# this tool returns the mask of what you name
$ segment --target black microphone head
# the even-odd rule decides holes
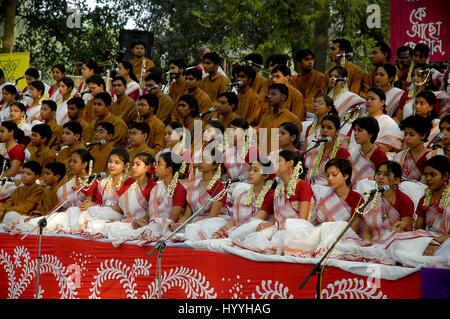
[[[390,190],[390,187],[387,185],[385,185],[379,188],[380,193],[381,192],[386,192]]]
[[[106,173],[105,172],[101,172],[100,174],[99,172],[98,178],[105,178],[106,177]]]
[[[101,145],[106,145],[107,141],[106,143],[106,140],[102,139],[103,140],[100,140]]]

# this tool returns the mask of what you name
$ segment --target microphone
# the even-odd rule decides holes
[[[15,84],[19,83],[17,82],[24,78],[26,77],[23,75],[22,76],[15,80]]]
[[[351,51],[350,53],[340,54],[335,55],[338,57],[345,57],[343,56],[348,57],[352,58],[353,57],[353,53]]]
[[[240,176],[235,178],[229,179],[228,180],[227,178],[226,183],[231,183],[229,184],[236,182],[242,182],[246,179],[245,178],[244,176]]]
[[[80,96],[82,96],[88,93],[91,93],[91,90],[89,89],[86,90],[80,93]]]
[[[201,117],[205,117],[204,116],[215,111],[215,108],[212,107],[210,108],[206,111],[198,115]]]
[[[98,178],[102,178],[106,177],[106,173],[104,172],[100,172],[102,173],[95,173],[88,176],[84,177],[84,179],[92,180]]]
[[[254,62],[250,60],[246,61],[248,65],[253,66],[253,65],[259,67],[260,69],[264,69],[264,66],[260,64]]]
[[[0,183],[1,181],[2,185],[6,183],[7,182],[14,182],[15,180],[13,178],[9,177],[3,177],[1,178],[0,179]]]
[[[232,82],[227,84],[227,86],[231,87],[232,86],[239,86],[243,85],[243,82],[242,81],[238,81],[236,82]]]
[[[146,90],[148,90],[148,92],[150,92],[154,89],[156,89],[160,87],[158,85],[154,85]]]
[[[343,81],[344,82],[348,82],[348,77],[345,77],[341,78],[332,78],[336,81],[335,82]]]
[[[442,133],[440,133],[434,140],[432,143],[430,147],[432,148],[437,146],[436,145],[440,142],[440,141],[445,139],[445,135]]]
[[[106,140],[102,139],[103,140],[92,142],[88,142],[84,144],[89,147],[91,146],[100,145],[104,145],[106,144]]]
[[[373,195],[377,192],[384,192],[389,191],[390,187],[387,185],[380,187],[377,189],[373,189],[364,193],[363,195]]]
[[[325,137],[327,138],[323,138],[318,140],[314,140],[315,143],[317,144],[321,143],[325,142],[323,143],[328,143],[332,141],[332,138],[330,137]]]

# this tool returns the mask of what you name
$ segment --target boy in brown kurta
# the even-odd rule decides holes
[[[52,162],[56,160],[56,155],[53,151],[49,149],[48,144],[52,136],[52,132],[50,126],[46,124],[37,124],[32,127],[32,131],[31,140],[32,147],[30,151],[31,155],[29,160],[38,162],[41,167],[44,167],[47,163]]]
[[[69,121],[63,125],[62,141],[62,145],[61,150],[57,153],[56,161],[64,163],[66,167],[66,171],[68,171],[69,165],[69,160],[72,153],[83,146],[80,142],[80,138],[82,133],[82,128],[80,123],[73,121]]]
[[[148,138],[146,142],[149,148],[152,149],[155,154],[164,148],[164,136],[165,124],[154,114],[158,112],[159,105],[159,101],[157,96],[152,94],[145,94],[140,96],[137,103],[140,116],[137,121],[146,123],[149,127],[149,133],[147,133],[147,138]]]
[[[150,130],[150,128],[148,124],[144,122],[132,122],[129,128],[128,136],[129,136],[128,140],[129,142],[127,147],[130,157],[130,162],[132,162],[136,154],[142,152],[146,152],[151,154],[154,159],[157,153],[154,149],[149,148],[146,143]]]
[[[55,116],[57,105],[55,101],[49,100],[43,100],[40,113],[41,120],[50,127],[51,131],[51,135],[47,141],[48,148],[57,153],[60,149],[61,145],[62,127],[57,124],[55,120]]]
[[[115,130],[114,126],[109,122],[99,122],[94,130],[95,142],[104,140],[107,143],[103,144],[98,144],[93,146],[92,149],[88,149],[91,154],[95,159],[93,169],[92,168],[93,173],[99,173],[104,172],[108,173],[107,169],[107,165],[108,159],[110,154],[113,149],[112,143],[110,142]]]
[[[311,50],[307,49],[300,49],[296,55],[296,61],[300,71],[298,74],[292,77],[291,82],[292,85],[303,94],[305,109],[306,107],[307,112],[313,112],[313,105],[314,99],[317,95],[326,93],[326,84],[324,81],[324,74],[314,69],[315,62],[315,58],[314,54]]]
[[[166,125],[170,120],[173,113],[175,109],[175,103],[170,96],[166,94],[161,91],[162,85],[162,81],[161,74],[151,72],[145,79],[145,83],[147,88],[145,92],[147,94],[151,94],[155,95],[158,99],[158,106],[155,110],[156,117],[160,119]]]
[[[381,65],[385,63],[389,63],[391,56],[391,52],[390,48],[386,43],[382,42],[378,42],[373,49],[370,57],[372,65],[376,68],[375,69],[364,75],[362,82],[361,90],[359,95],[364,98],[367,92],[370,88],[375,87],[375,71],[377,66]]]
[[[235,112],[238,105],[238,99],[237,95],[233,92],[225,92],[218,96],[220,97],[217,100],[217,112],[218,116],[217,119],[223,126],[225,130],[230,127],[230,124],[233,119],[239,117]]]
[[[215,52],[208,52],[202,56],[202,61],[205,71],[209,75],[202,79],[201,86],[202,90],[206,92],[210,98],[214,104],[221,93],[229,91],[229,87],[226,85],[231,82],[227,77],[217,72],[220,65],[220,59],[219,55]]]
[[[87,102],[86,103],[83,112],[83,118],[84,118],[86,122],[90,123],[95,117],[94,110],[94,101],[93,97],[98,94],[102,92],[106,92],[106,86],[105,82],[101,76],[96,74],[93,74],[86,82],[87,84],[92,98]]]
[[[268,90],[267,79],[258,74],[263,66],[263,58],[260,54],[252,53],[244,57],[244,61],[255,70],[256,75],[251,85],[252,89],[261,100],[265,100]]]
[[[135,101],[131,98],[125,93],[127,87],[127,83],[124,78],[119,76],[114,78],[112,82],[112,87],[116,100],[112,102],[111,107],[111,113],[120,118],[128,125],[128,123],[136,119],[137,115],[137,110]]]
[[[32,212],[31,214],[37,216],[43,216],[49,214],[59,203],[57,198],[56,193],[58,189],[62,184],[62,182],[66,173],[66,168],[64,164],[60,162],[50,162],[45,165],[42,176],[43,176],[43,183],[42,185],[43,189],[40,200],[36,208]]]
[[[83,143],[87,142],[89,131],[89,123],[85,121],[83,117],[83,113],[85,105],[85,103],[83,99],[79,97],[75,97],[71,99],[70,99],[67,104],[68,108],[68,116],[70,120],[70,121],[74,121],[79,123],[81,125],[82,129],[81,143]]]
[[[272,128],[279,128],[280,125],[285,122],[291,122],[299,127],[300,134],[302,130],[302,126],[300,121],[296,115],[288,110],[286,104],[288,97],[289,91],[286,85],[274,83],[269,87],[268,98],[269,105],[272,107],[273,111],[270,115],[264,117],[261,121],[259,128],[266,128],[266,134],[259,130],[260,135],[259,138],[262,139],[263,143],[260,143],[260,149],[263,153],[268,154],[272,151],[271,146],[272,138],[277,138],[272,136],[271,131]],[[266,146],[264,142],[264,141],[267,141]]]
[[[114,134],[110,142],[113,147],[122,147],[126,146],[126,142],[128,129],[124,121],[120,118],[112,114],[110,110],[112,100],[110,95],[106,92],[102,92],[94,96],[94,112],[95,118],[90,122],[89,127],[89,136],[88,141],[91,142],[95,141],[95,136],[94,131],[97,126],[99,122],[109,122],[114,125]]]
[[[17,224],[21,222],[25,222],[30,219],[37,216],[33,215],[32,212],[37,206],[40,200],[43,189],[40,185],[36,184],[36,181],[42,172],[41,166],[36,161],[29,161],[23,165],[23,168],[21,178],[22,185],[16,188],[11,195],[4,203],[0,205],[0,222],[2,221],[7,224]]]

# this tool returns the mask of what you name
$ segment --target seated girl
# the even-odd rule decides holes
[[[364,221],[365,225],[364,230],[361,236],[363,245],[382,244],[387,238],[393,230],[408,231],[412,230],[412,217],[414,213],[414,203],[406,194],[399,190],[399,184],[401,180],[402,172],[402,168],[399,163],[392,161],[387,161],[378,166],[375,173],[375,180],[378,187],[389,186],[389,190],[383,193],[378,192],[370,203],[366,207],[363,213]]]
[[[427,139],[430,132],[430,128],[426,119],[418,115],[413,115],[400,122],[399,126],[402,131],[404,131],[404,144],[408,148],[396,154],[393,160],[399,163],[402,168],[402,181],[423,181],[423,165],[432,153],[424,147],[424,143]]]
[[[13,178],[16,180],[20,180],[21,169],[25,160],[25,152],[23,147],[19,144],[18,140],[23,137],[23,133],[17,126],[14,122],[10,121],[5,121],[1,123],[0,130],[0,141],[2,142],[1,146],[0,153],[4,158],[10,161],[10,168],[3,171],[2,177]]]
[[[18,127],[20,129],[23,131],[24,135],[30,139],[32,134],[31,129],[32,125],[30,124],[26,121],[27,117],[26,112],[27,110],[25,105],[20,102],[13,102],[13,103],[10,108],[10,115],[11,121],[13,121]],[[27,145],[26,144],[28,143],[22,143],[20,140],[19,143]]]
[[[313,140],[317,140],[320,139],[320,129],[321,125],[320,124],[325,116],[329,114],[333,114],[338,115],[338,112],[334,106],[334,102],[332,98],[326,95],[316,95],[313,105],[313,112],[316,117],[312,123],[307,127],[305,134],[305,140],[302,146],[302,150],[305,150],[310,147],[314,145]]]
[[[439,155],[443,155],[450,159],[450,114],[445,116],[440,120],[439,126],[440,134],[443,134],[443,139],[438,143],[437,143],[436,147],[437,148],[432,151],[432,156]]]
[[[353,167],[350,161],[344,158],[334,158],[327,162],[325,168],[329,186],[315,185],[311,186],[318,201],[316,204],[316,218],[311,222],[314,224],[321,224],[325,222],[342,221],[348,222],[355,213],[357,208],[364,202],[362,195],[351,189],[351,179]],[[360,233],[361,216],[358,213],[351,226],[355,233]]]
[[[300,133],[298,126],[291,122],[284,122],[279,126],[278,130],[279,150],[272,151],[268,156],[270,160],[274,166],[274,171],[276,171],[278,166],[278,155],[281,150],[291,150],[299,154],[301,151],[297,149],[295,145],[297,145]]]
[[[136,181],[128,176],[129,154],[124,148],[114,148],[110,153],[107,164],[109,175],[98,182],[98,187],[99,197],[95,203],[89,200],[84,201],[79,207],[83,212],[81,216],[80,229],[92,233],[99,233],[106,234],[106,223],[117,220],[121,220],[124,216],[118,202],[121,195]]]
[[[256,231],[256,227],[260,222],[260,220],[267,220],[273,218],[273,206],[274,190],[277,184],[274,179],[272,172],[271,162],[266,158],[259,158],[251,164],[248,176],[250,187],[240,193],[234,201],[233,210],[233,218],[212,235],[212,239],[224,238],[229,237],[233,237],[239,233],[239,226],[248,225],[251,219],[256,225],[249,231]],[[247,228],[241,236],[245,234],[248,230]]]
[[[374,79],[375,77],[375,87],[382,89],[385,93],[386,97],[385,105],[386,103],[386,114],[392,117],[397,111],[399,104],[401,98],[404,91],[398,88],[393,86],[395,80],[396,74],[396,70],[395,66],[389,63],[385,63],[377,66],[375,70]]]
[[[373,180],[375,173],[375,169],[380,164],[388,160],[388,158],[384,151],[381,150],[375,142],[379,132],[379,127],[378,122],[373,116],[366,116],[355,120],[352,124],[352,129],[353,127],[355,141],[360,147],[350,150],[354,170],[353,171],[352,183],[356,186],[357,182],[364,179]]]
[[[30,104],[26,106],[26,121],[29,125],[33,126],[34,124],[41,123],[40,118],[40,112],[42,100],[47,99],[49,94],[46,92],[45,85],[41,81],[37,80],[30,83],[29,88],[30,93],[33,100]]]
[[[10,120],[10,108],[15,99],[18,92],[16,86],[11,84],[7,84],[2,87],[3,101],[0,112],[0,121],[3,121]]]
[[[186,227],[185,235],[185,239],[203,239],[210,238],[212,234],[229,220],[229,213],[227,205],[227,191],[225,183],[221,181],[221,172],[222,152],[217,148],[211,147],[207,147],[203,150],[202,157],[202,162],[198,164],[198,169],[202,176],[189,183],[187,187],[187,205],[182,217],[175,224],[171,225],[171,231],[177,228],[195,213],[202,210],[200,214],[193,218],[191,224]],[[192,229],[199,229],[194,231],[194,236],[192,236]],[[198,225],[191,225],[201,221]],[[207,202],[214,199],[214,202]]]
[[[305,155],[305,165],[308,171],[305,179],[312,185],[315,184],[328,185],[328,181],[325,174],[325,164],[331,159],[336,158],[346,158],[350,159],[350,153],[345,148],[341,147],[340,142],[339,135],[340,121],[337,115],[330,114],[324,117],[321,123],[321,137],[324,138],[330,137],[332,140],[326,143],[321,143],[319,147],[312,150]]]
[[[440,155],[436,155],[424,163],[424,172],[425,182],[428,188],[425,194],[420,200],[416,212],[417,218],[414,229],[424,229],[434,236],[434,240],[428,245],[423,254],[426,255],[434,255],[437,249],[450,238],[450,199],[449,195],[450,189],[449,177],[450,173],[450,164],[447,157]]]
[[[439,127],[440,123],[440,120],[437,113],[435,108],[436,102],[436,96],[431,90],[425,90],[417,94],[416,99],[415,114],[422,117],[426,119],[430,128],[430,132],[426,142],[424,142],[424,146],[428,149],[431,145],[431,144],[440,133]]]

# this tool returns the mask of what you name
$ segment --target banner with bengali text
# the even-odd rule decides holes
[[[450,1],[424,0],[390,0],[390,40],[393,56],[395,56],[398,48],[405,45],[412,47],[421,42],[426,43],[430,48],[430,62],[447,61],[450,56],[450,40],[449,26],[450,16]]]

